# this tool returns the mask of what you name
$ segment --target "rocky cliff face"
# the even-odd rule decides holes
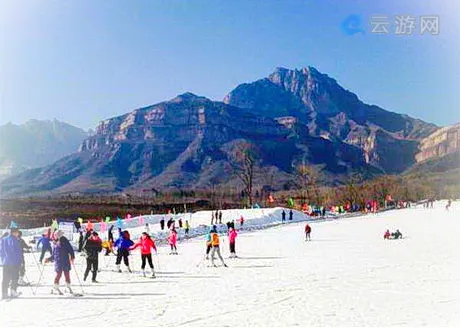
[[[6,194],[28,193],[42,191],[65,192],[77,191],[81,192],[179,188],[205,188],[218,184],[236,184],[236,179],[229,160],[240,143],[249,143],[258,150],[261,170],[271,171],[273,186],[281,188],[292,178],[288,176],[296,164],[303,162],[316,166],[320,173],[321,183],[340,184],[350,173],[359,172],[368,177],[383,173],[402,172],[414,162],[419,140],[432,132],[436,127],[418,120],[362,103],[356,95],[340,87],[336,81],[312,68],[300,70],[278,69],[267,78],[239,86],[225,97],[224,102],[218,102],[187,93],[168,101],[135,110],[127,114],[100,122],[94,134],[82,142],[79,151],[47,167],[30,171],[7,180],[2,185],[2,192]],[[256,182],[260,185],[267,184],[267,176],[259,174]]]
[[[422,162],[427,160],[439,158],[449,154],[455,153],[460,151],[460,123],[452,126],[439,129],[427,137],[421,140],[419,148],[419,151],[416,156],[416,162]]]

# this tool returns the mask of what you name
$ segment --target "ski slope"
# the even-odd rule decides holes
[[[148,326],[422,326],[460,326],[460,258],[458,237],[460,233],[460,204],[455,201],[449,212],[444,209],[445,201],[435,203],[435,209],[412,208],[350,218],[312,223],[312,242],[305,242],[303,232],[305,222],[296,222],[267,229],[241,233],[237,239],[238,260],[225,259],[229,267],[209,268],[203,260],[204,242],[200,237],[181,242],[178,246],[179,256],[169,255],[167,247],[160,247],[156,279],[143,278],[136,274],[113,272],[115,257],[100,256],[100,267],[104,270],[98,274],[99,284],[86,283],[83,287],[85,296],[80,298],[50,295],[54,272],[52,265],[45,267],[44,276],[35,296],[30,287],[22,287],[23,296],[19,299],[0,303],[0,326]],[[39,273],[31,254],[27,254],[27,277],[34,283],[38,280]],[[382,235],[387,228],[391,230],[400,229],[404,236],[402,240],[383,240]],[[140,269],[140,254],[136,251],[130,257],[133,269]],[[71,274],[74,291],[81,292],[74,269]],[[77,267],[81,279],[84,258],[77,256]],[[223,253],[225,258],[229,256],[227,240],[224,236]]]

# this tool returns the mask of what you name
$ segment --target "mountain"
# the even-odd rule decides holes
[[[436,130],[436,126],[407,116],[389,112],[376,106],[364,104],[357,96],[339,86],[334,80],[311,67],[300,70],[278,69],[267,78],[237,87],[226,96],[223,102],[215,101],[189,93],[178,96],[171,100],[135,110],[125,115],[102,121],[94,134],[83,141],[78,152],[66,157],[47,167],[28,171],[4,181],[1,186],[3,194],[22,194],[46,191],[61,192],[85,192],[182,188],[206,188],[218,184],[237,185],[230,159],[242,144],[251,144],[257,151],[261,168],[256,180],[257,185],[269,184],[278,188],[289,187],[293,167],[300,163],[309,163],[318,169],[320,182],[331,185],[342,183],[347,176],[356,172],[368,177],[384,173],[402,172],[413,164],[420,140]]]
[[[460,169],[460,124],[441,128],[420,141],[419,151],[415,157],[417,163],[407,171],[410,173],[442,173],[448,171]]]
[[[388,173],[398,173],[410,167],[415,161],[419,141],[437,129],[436,126],[410,117],[385,110],[377,106],[365,104],[353,93],[344,89],[333,79],[311,67],[298,70],[291,70],[283,68],[279,68],[268,77],[249,84],[240,85],[228,94],[224,99],[224,103],[250,110],[269,117],[289,116],[295,118],[299,122],[307,125],[310,135],[326,138],[334,142],[339,141],[355,146],[363,151],[366,162]]]
[[[30,120],[24,124],[18,125],[9,123],[0,127],[0,177],[3,177],[30,169],[47,165],[52,163],[59,159],[76,151],[81,143],[89,135],[83,130],[63,122],[56,120],[50,121]]]

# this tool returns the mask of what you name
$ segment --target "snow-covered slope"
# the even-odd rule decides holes
[[[169,256],[167,247],[160,247],[157,270],[158,279],[142,278],[135,274],[113,272],[115,258],[100,256],[100,265],[103,271],[98,276],[100,283],[83,285],[85,296],[81,298],[49,295],[53,276],[53,265],[45,266],[44,276],[34,297],[30,287],[21,288],[24,294],[20,299],[0,303],[0,326],[131,326],[244,326],[249,325],[280,326],[291,325],[314,326],[456,326],[460,325],[460,256],[458,238],[460,231],[460,204],[455,202],[449,212],[444,209],[445,202],[439,202],[434,209],[417,208],[389,211],[380,214],[312,223],[312,242],[305,242],[303,233],[304,223],[296,223],[240,234],[237,240],[237,252],[240,258],[233,260],[226,259],[229,267],[208,268],[202,260],[205,246],[202,238],[194,238],[178,244],[179,256]],[[27,254],[27,277],[36,283],[39,273],[31,254]],[[383,233],[387,228],[391,230],[400,229],[404,236],[402,240],[382,240]],[[140,254],[136,251],[130,257],[133,268],[140,269]],[[78,257],[76,266],[81,279],[84,258]],[[75,291],[81,291],[73,269],[71,274]],[[229,256],[227,241],[226,237],[221,249],[225,257]]]

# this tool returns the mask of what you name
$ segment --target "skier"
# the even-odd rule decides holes
[[[216,226],[213,226],[213,228],[211,232],[211,262],[214,267],[217,267],[214,262],[215,255],[216,251],[219,257],[224,267],[227,267],[222,257],[219,244],[220,244],[219,237],[217,231]]]
[[[245,221],[243,216],[241,215],[239,222],[240,220],[240,225],[242,228],[244,224],[244,220]]]
[[[282,221],[283,223],[286,219],[286,213],[284,209],[282,212]]]
[[[452,202],[452,201],[453,200],[449,199],[445,208],[447,210],[449,210],[451,206]]]
[[[154,241],[150,236],[150,235],[145,232],[141,234],[141,236],[140,240],[129,249],[133,250],[140,246],[141,248],[141,256],[142,264],[141,266],[142,274],[144,277],[146,276],[145,271],[146,261],[148,261],[152,273],[151,278],[155,278],[154,266],[153,266],[151,250],[152,248],[156,251],[154,252],[157,253],[157,249]]]
[[[179,228],[182,228],[183,226],[182,218],[179,218],[178,222],[179,226]]]
[[[190,225],[187,219],[185,222],[185,234],[187,237],[189,232],[190,226]]]
[[[81,252],[83,249],[84,241],[83,230],[81,230],[79,231],[78,248],[78,252]]]
[[[150,228],[148,223],[146,223],[145,226],[145,231],[148,235],[150,232]]]
[[[97,284],[96,278],[98,270],[98,261],[99,253],[102,249],[102,241],[99,237],[97,232],[93,231],[93,232],[86,241],[83,248],[86,254],[86,262],[87,264],[83,279],[85,282],[88,276],[88,275],[92,267],[92,282]]]
[[[24,281],[25,272],[26,268],[25,265],[25,261],[23,253],[26,251],[31,252],[29,251],[33,248],[30,246],[28,246],[22,237],[22,233],[23,232],[19,231],[18,239],[19,239],[21,250],[22,248],[22,253],[21,264],[19,272],[19,276],[18,285],[23,286],[24,286],[28,284]]]
[[[388,228],[384,234],[384,239],[390,239],[391,234],[390,233],[389,229]]]
[[[229,243],[230,254],[230,258],[235,258],[237,257],[235,248],[235,244],[237,235],[238,235],[236,230],[232,228],[230,228],[228,233]]]
[[[211,250],[211,233],[213,230],[215,226],[213,226],[206,235],[205,240],[206,238],[206,260],[210,259],[209,258],[209,254]]]
[[[160,221],[160,224],[161,230],[164,230],[165,225],[165,221],[163,217]]]
[[[293,213],[291,209],[289,212],[289,220],[293,220]]]
[[[222,224],[222,217],[223,215],[221,210],[219,213],[219,224]]]
[[[392,233],[392,237],[395,239],[401,239],[403,236],[401,232],[400,233],[399,229],[397,229],[396,232]]]
[[[324,217],[326,214],[326,208],[324,205],[322,208],[322,216]]]
[[[170,256],[171,255],[177,255],[177,246],[176,248],[177,240],[177,233],[174,227],[171,228],[170,233],[168,239],[169,244],[171,248]]]
[[[111,225],[108,231],[108,240],[111,244],[112,245],[113,245],[114,239],[112,229],[113,231],[114,225]],[[108,254],[109,253],[105,254],[108,255]]]
[[[52,257],[52,252],[50,234],[51,233],[50,229],[49,229],[47,234],[43,234],[42,236],[39,240],[37,244],[37,251],[39,248],[40,244],[42,245],[41,254],[39,260],[40,264],[41,264],[47,251],[49,252],[51,257]]]
[[[2,293],[1,299],[3,300],[8,298],[8,289],[11,282],[10,298],[17,298],[21,293],[17,291],[20,267],[23,256],[23,254],[19,240],[19,230],[16,228],[11,228],[9,235],[5,236],[0,239],[0,261],[3,266]]]
[[[63,272],[64,274],[67,288],[69,293],[73,294],[70,284],[71,284],[70,277],[71,264],[75,258],[75,254],[73,249],[68,239],[64,236],[64,232],[61,230],[57,230],[55,235],[57,239],[56,246],[54,247],[53,254],[56,275],[54,281],[54,287],[52,292],[56,292],[61,295],[63,295],[59,288],[59,283]]]
[[[311,241],[311,236],[310,238],[311,230],[312,230],[310,225],[307,223],[305,227],[306,241]]]
[[[215,217],[215,224],[218,224],[219,212],[219,210],[216,210]]]
[[[130,269],[128,255],[129,257],[129,248],[134,244],[131,239],[130,241],[130,236],[128,231],[123,231],[120,236],[117,240],[114,245],[117,249],[117,253],[116,264],[118,272],[122,273],[121,267],[120,267],[122,259],[123,259],[125,265],[130,273],[133,271]]]
[[[214,223],[214,219],[215,215],[213,211],[212,210],[211,225],[215,224]],[[217,220],[216,218],[216,222],[217,224]]]

